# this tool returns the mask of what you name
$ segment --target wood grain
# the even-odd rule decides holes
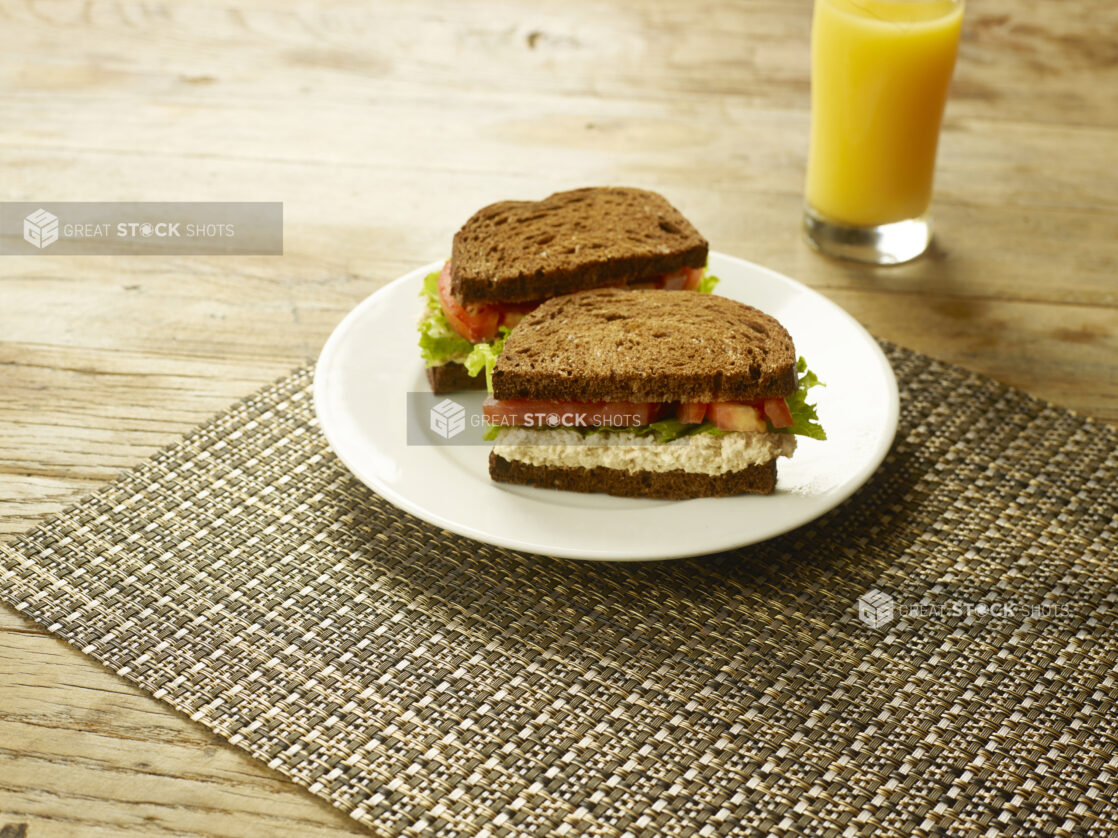
[[[1053,5],[971,0],[940,152],[935,205],[937,240],[928,257],[897,269],[869,269],[822,258],[803,245],[798,228],[808,129],[810,2],[582,0],[285,4],[276,0],[200,3],[0,2],[0,200],[282,200],[285,212],[284,257],[3,257],[0,265],[0,537],[11,537],[155,452],[233,401],[316,356],[329,331],[356,302],[407,269],[446,255],[453,230],[485,202],[595,183],[623,183],[661,190],[723,251],[751,259],[799,279],[837,301],[876,334],[986,374],[1105,421],[1118,423],[1118,81],[1118,6],[1075,0]],[[0,831],[26,823],[28,835],[311,835],[361,831],[353,823],[8,610],[0,607]]]
[[[365,834],[363,827],[293,786],[241,752],[227,746],[218,737],[92,663],[59,640],[5,609],[0,618],[0,825],[25,823],[28,836],[115,836],[124,832],[157,835],[302,835]]]

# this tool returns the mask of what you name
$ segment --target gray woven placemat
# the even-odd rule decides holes
[[[1044,833],[1114,835],[1118,829],[1118,698],[1116,432],[954,367],[887,344],[901,386],[902,416],[898,440],[882,469],[854,498],[819,521],[765,544],[718,556],[677,562],[610,565],[526,556],[451,536],[398,511],[352,479],[330,453],[313,420],[308,367],[251,397],[148,462],[0,551],[0,591],[19,611],[382,834],[464,835],[981,834]]]

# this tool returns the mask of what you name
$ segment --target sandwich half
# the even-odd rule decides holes
[[[497,356],[508,333],[523,317],[547,299],[572,292],[606,287],[711,290],[716,279],[704,276],[709,244],[687,219],[661,195],[651,191],[625,187],[589,187],[554,194],[540,201],[502,201],[479,210],[454,236],[451,258],[440,272],[427,276],[423,291],[427,304],[419,325],[421,354],[427,364],[427,377],[434,393],[486,388],[480,372],[488,358]]]
[[[508,339],[490,374],[492,392],[483,407],[495,444],[489,459],[490,476],[496,481],[610,495],[677,499],[774,492],[778,458],[793,456],[797,434],[825,439],[814,408],[806,402],[807,389],[819,382],[797,358],[791,336],[774,318],[750,306],[723,297],[665,290],[629,291],[607,289],[578,293],[550,300],[526,316]]]

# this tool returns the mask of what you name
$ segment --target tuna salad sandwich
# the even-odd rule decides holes
[[[427,302],[419,326],[419,344],[431,388],[435,394],[465,389],[485,389],[484,366],[496,357],[512,328],[545,300],[573,292],[606,287],[710,291],[718,280],[704,274],[709,244],[677,209],[656,192],[626,187],[591,187],[556,193],[540,201],[504,201],[482,208],[454,235],[451,258],[440,271],[426,276],[422,293]]]
[[[774,318],[754,308],[724,297],[669,290],[627,291],[604,289],[573,294],[545,302],[523,318],[487,371],[492,389],[482,408],[495,444],[489,459],[490,476],[497,481],[573,491],[674,499],[774,492],[778,459],[795,453],[797,435],[826,439],[814,407],[806,402],[808,390],[819,382],[796,355],[791,335]]]

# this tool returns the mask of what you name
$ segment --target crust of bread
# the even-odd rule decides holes
[[[480,374],[471,378],[464,365],[456,362],[450,362],[445,364],[426,368],[426,375],[433,394],[439,394],[467,390],[483,390],[487,388],[485,375]]]
[[[772,317],[752,307],[724,297],[687,291],[627,291],[600,289],[549,300],[525,317],[507,339],[493,373],[493,392],[496,399],[540,399],[566,401],[681,402],[748,401],[792,395],[797,385],[795,348],[788,332]]]
[[[507,460],[491,451],[489,461],[489,472],[493,481],[587,493],[603,493],[616,496],[668,499],[682,499],[729,496],[747,493],[772,494],[776,483],[776,460],[720,475],[699,474],[680,470],[664,472],[631,472],[603,467],[594,468],[539,466]]]
[[[452,292],[464,305],[488,302],[527,302],[585,289],[625,285],[632,280],[706,265],[709,243],[676,208],[656,192],[626,187],[589,187],[556,193],[540,201],[501,201],[478,210],[454,236],[451,262]]]

